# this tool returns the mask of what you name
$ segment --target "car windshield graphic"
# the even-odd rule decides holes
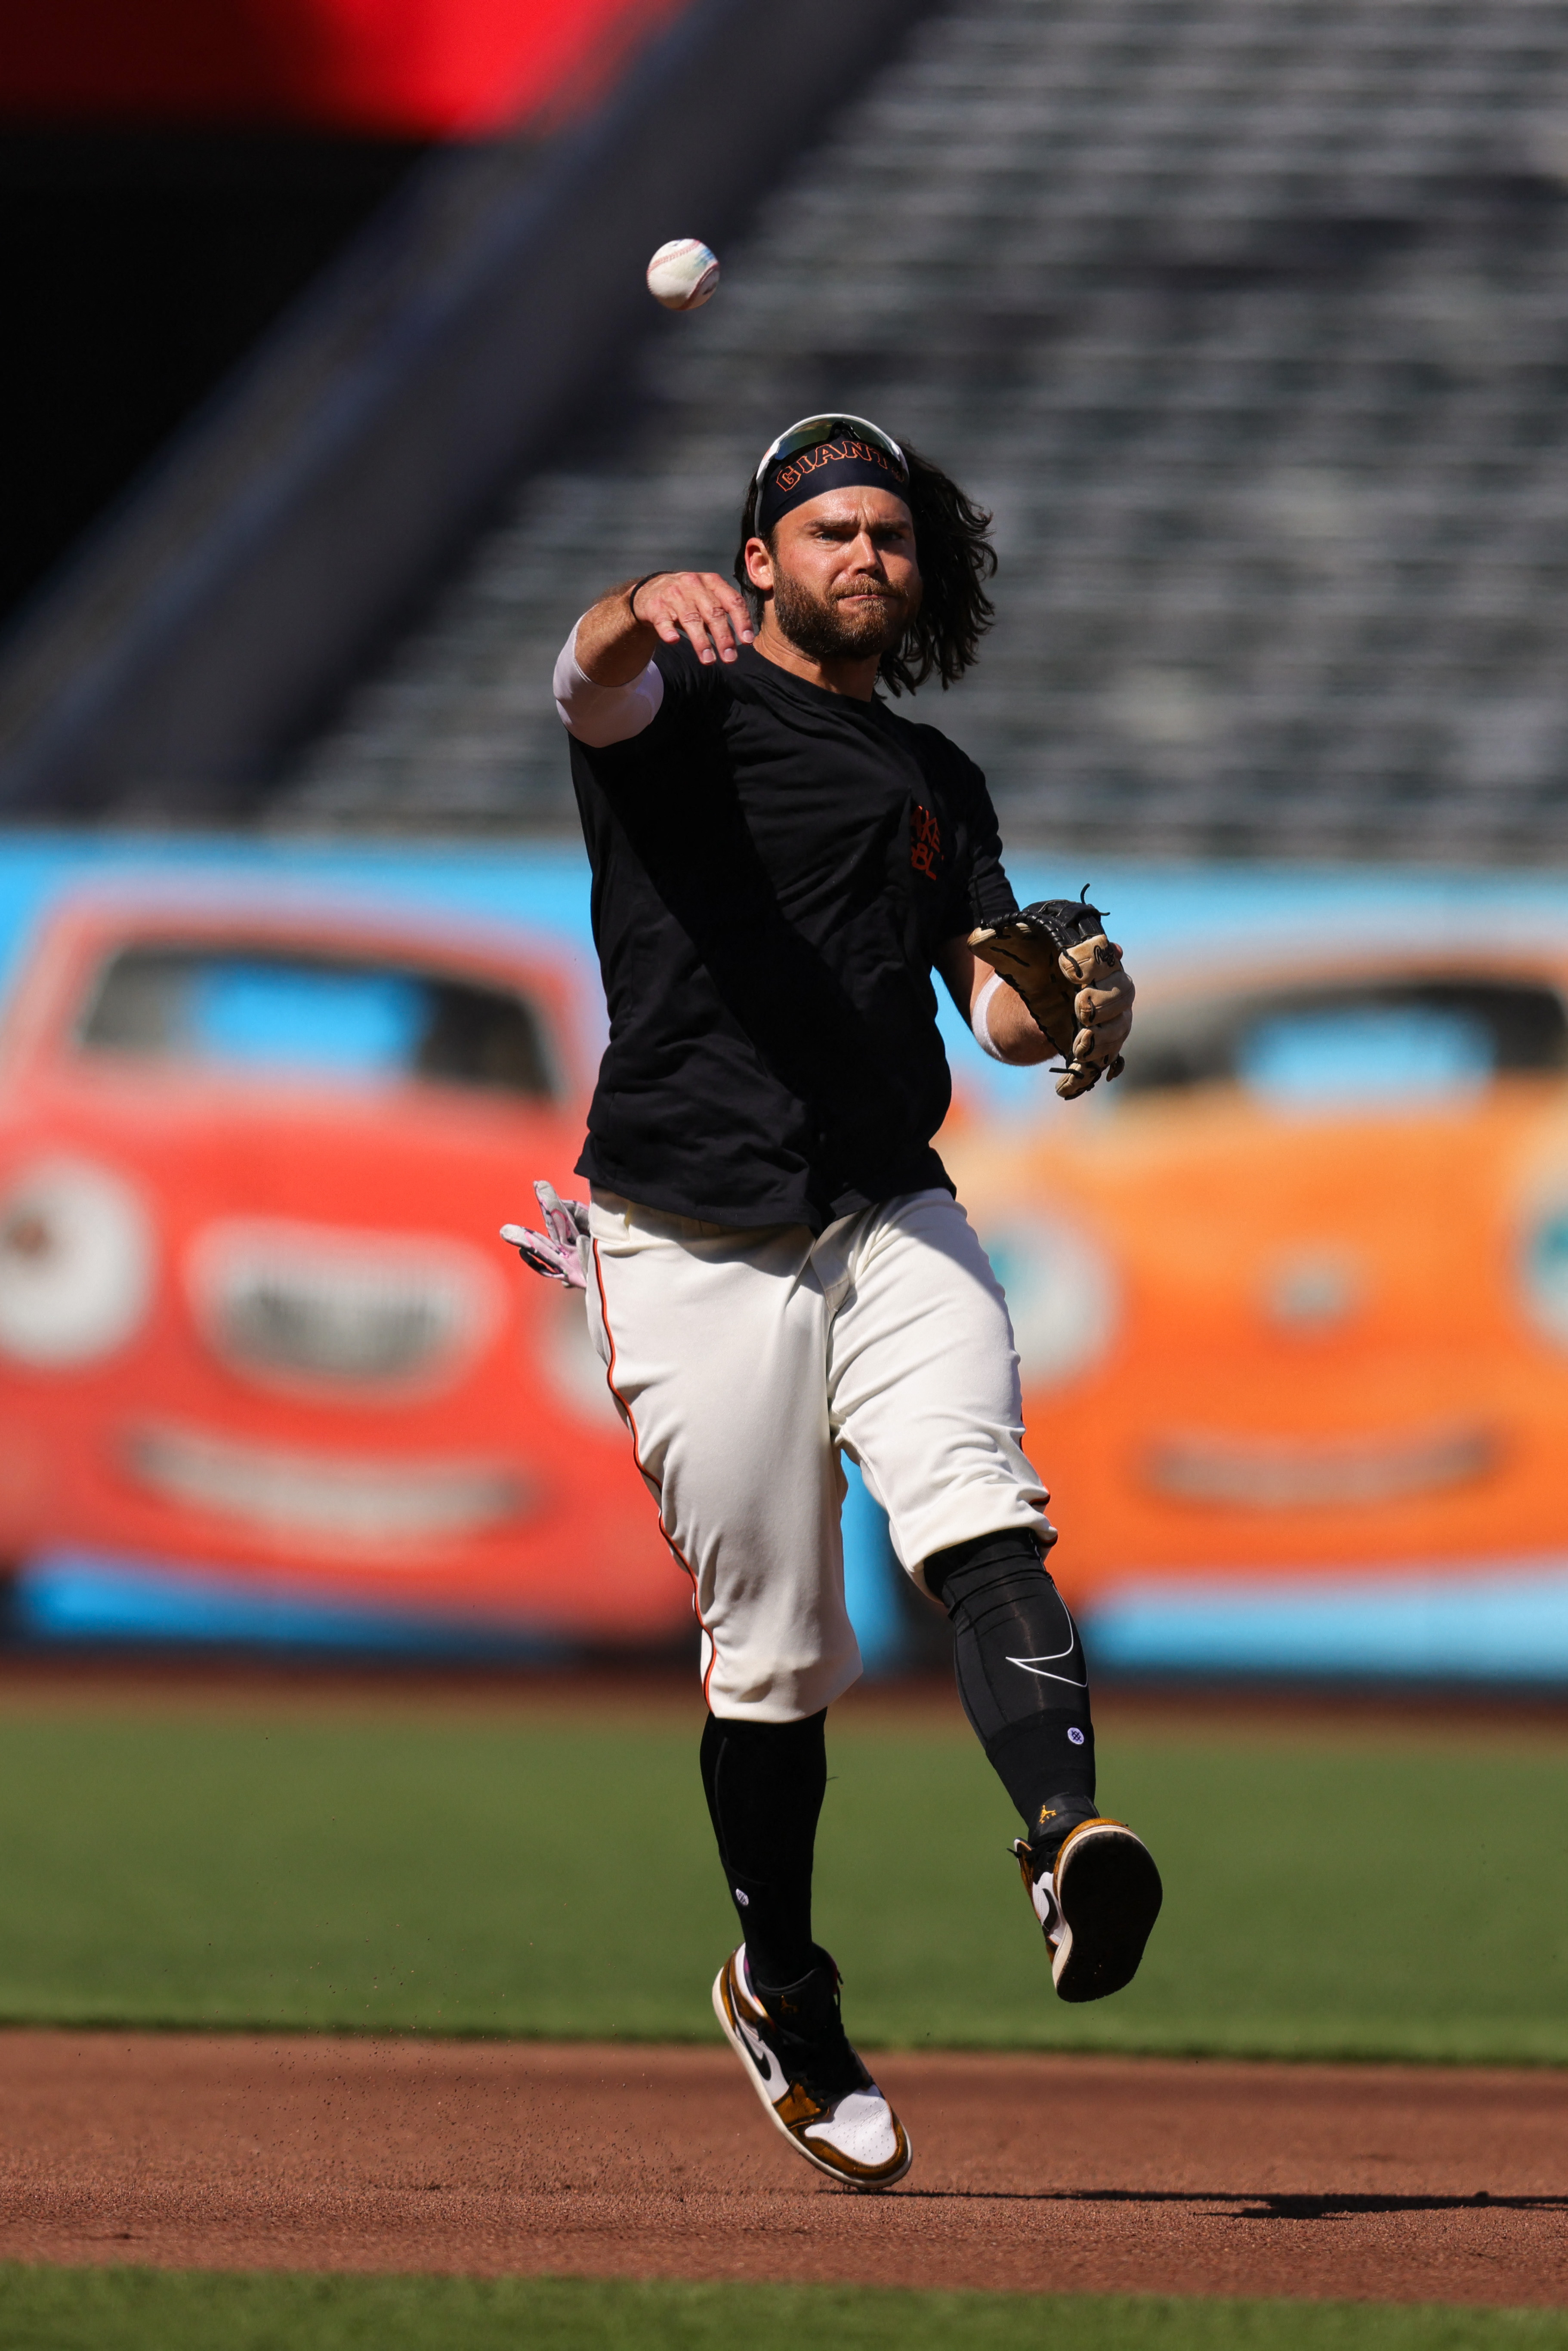
[[[464,978],[365,960],[275,950],[231,950],[158,945],[124,949],[103,968],[78,1034],[83,1050],[198,1066],[232,1074],[374,1086],[419,1080],[544,1099],[556,1092],[539,1021],[532,1007],[516,995]]]
[[[1123,1086],[1127,1094],[1229,1082],[1281,1110],[1401,1109],[1472,1099],[1500,1076],[1563,1071],[1568,1065],[1568,1019],[1557,991],[1542,985],[1445,976],[1383,978],[1234,993],[1151,1007],[1135,1026]]]
[[[1247,1090],[1278,1107],[1342,1102],[1426,1102],[1479,1093],[1495,1073],[1496,1042],[1490,1028],[1477,1016],[1458,1008],[1407,1004],[1304,1008],[1262,1017],[1242,1032],[1237,1054],[1237,1074]]]

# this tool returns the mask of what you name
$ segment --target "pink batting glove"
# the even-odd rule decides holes
[[[512,1223],[500,1228],[500,1238],[517,1249],[525,1263],[534,1271],[568,1288],[587,1290],[587,1279],[579,1241],[588,1232],[588,1211],[583,1203],[561,1199],[548,1180],[537,1179],[533,1186],[546,1224],[544,1233]]]

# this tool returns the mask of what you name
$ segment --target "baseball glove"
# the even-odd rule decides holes
[[[971,933],[967,943],[976,956],[992,967],[1020,996],[1037,1026],[1067,1066],[1057,1081],[1057,1094],[1070,1099],[1090,1091],[1102,1075],[1113,1080],[1124,1068],[1121,1051],[1130,1033],[1134,989],[1122,962],[1121,949],[1106,938],[1102,914],[1085,900],[1040,902]]]

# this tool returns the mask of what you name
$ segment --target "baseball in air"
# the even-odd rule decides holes
[[[719,284],[720,263],[708,246],[694,237],[669,241],[655,251],[647,267],[646,278],[650,292],[665,308],[678,312],[695,309],[708,301]]]

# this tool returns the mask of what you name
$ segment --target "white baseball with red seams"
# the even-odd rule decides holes
[[[658,248],[648,264],[646,277],[649,290],[664,308],[679,312],[693,309],[709,301],[721,277],[719,262],[710,248],[698,239],[687,237],[669,241]]]

